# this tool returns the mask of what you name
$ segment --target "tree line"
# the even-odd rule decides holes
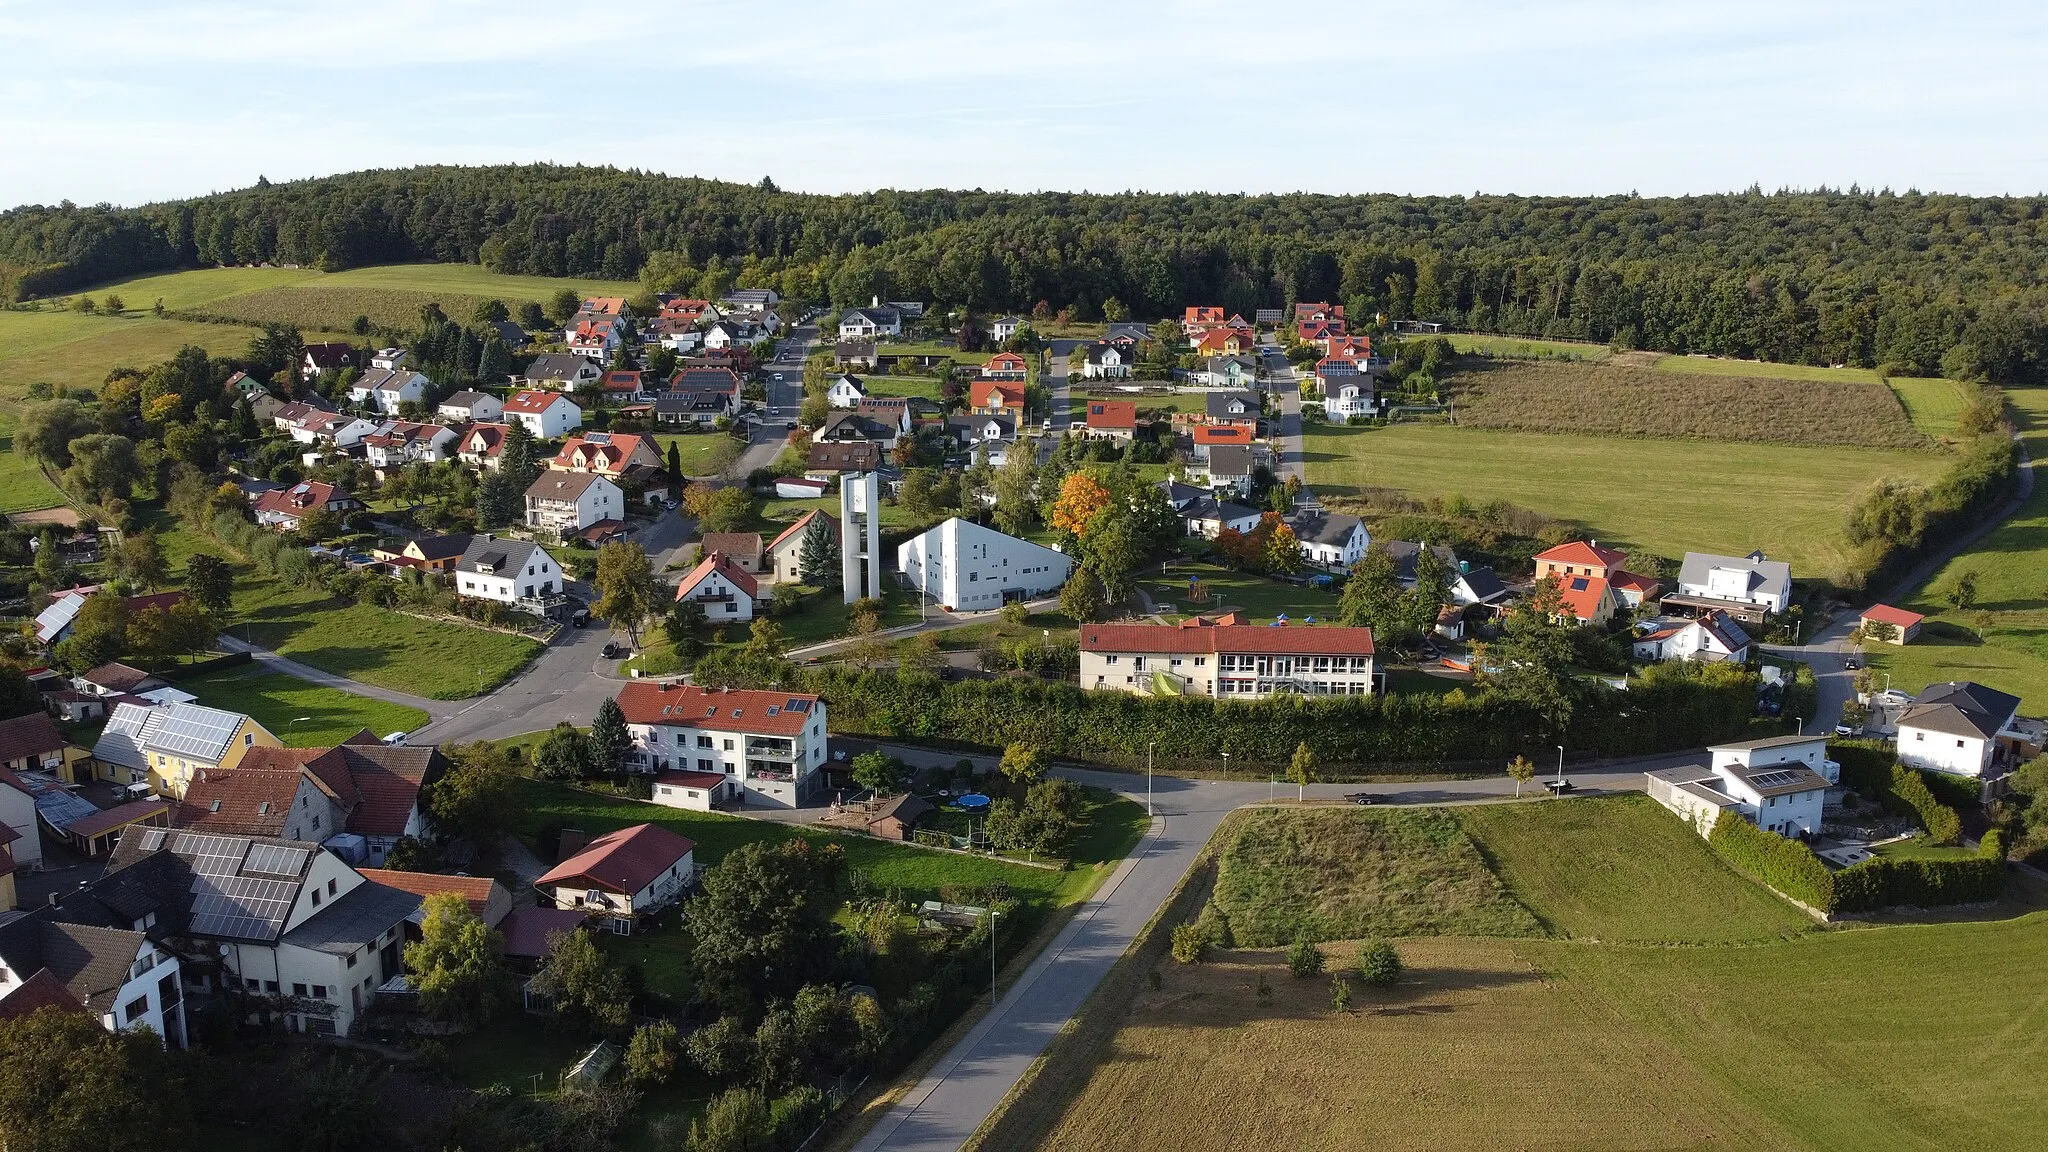
[[[1040,300],[1082,318],[1163,315],[1200,302],[1246,313],[1300,299],[1344,302],[1352,317],[1433,318],[1480,331],[1610,342],[1631,347],[1982,376],[2008,384],[2048,380],[2045,199],[1826,189],[1656,198],[1004,193],[927,190],[825,196],[617,169],[538,165],[470,168],[444,166],[351,173],[138,207],[25,206],[0,214],[0,299],[60,293],[123,275],[212,264],[288,263],[332,269],[405,261],[469,262],[510,273],[640,278],[646,289],[710,295],[740,284],[841,306],[894,296],[971,309],[1031,310]]]

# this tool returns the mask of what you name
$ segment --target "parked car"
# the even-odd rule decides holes
[[[604,645],[601,651],[601,657],[608,659],[617,658],[620,654],[620,646],[615,642],[607,641]]]
[[[587,607],[578,607],[571,613],[570,622],[572,627],[580,629],[586,627],[589,620],[590,614]]]
[[[394,747],[406,747],[410,733],[403,731],[396,731],[386,734],[381,741],[385,746]]]
[[[1852,737],[1857,735],[1856,729],[1848,724],[1844,723],[1835,725],[1834,731],[1835,735],[1845,737]]]
[[[1850,657],[1845,662],[1845,669],[1852,671],[1861,670],[1862,663],[1858,658]]]

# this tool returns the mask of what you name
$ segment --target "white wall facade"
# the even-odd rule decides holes
[[[1910,767],[1972,777],[1983,777],[1989,770],[1995,749],[1993,742],[1982,737],[1969,737],[1914,727],[1901,723],[1898,728],[1896,740],[1899,761]]]
[[[489,574],[458,570],[454,574],[455,589],[461,596],[498,601],[508,605],[554,594],[562,590],[563,584],[559,567],[543,549],[535,549],[527,563],[515,572]]]
[[[954,517],[898,547],[898,565],[907,582],[951,611],[981,611],[998,609],[1008,600],[1040,598],[1058,591],[1072,571],[1072,560],[1061,553]]]
[[[825,702],[816,702],[802,731],[797,736],[700,729],[667,725],[628,724],[633,749],[628,758],[644,771],[678,770],[723,773],[731,784],[745,791],[747,802],[769,807],[794,808],[812,791],[826,762],[829,730]],[[676,802],[670,806],[695,806]],[[702,803],[709,808],[709,796]]]

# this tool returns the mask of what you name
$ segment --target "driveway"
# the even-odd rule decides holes
[[[584,629],[566,628],[527,669],[493,693],[467,703],[451,715],[441,716],[412,735],[412,743],[449,743],[482,739],[501,739],[550,727],[560,719],[587,726],[602,700],[615,694],[623,680],[615,671],[616,661],[603,658],[600,650],[613,633],[595,619]]]

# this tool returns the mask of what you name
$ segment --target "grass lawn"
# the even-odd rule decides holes
[[[1489,869],[1484,858],[1454,818],[1439,810],[1257,809],[1235,815],[1220,834],[1229,836],[1219,858],[1213,908],[1227,917],[1237,944],[1248,947],[1281,946],[1305,934],[1317,940],[1342,940],[1374,935],[1538,935],[1544,928]]]
[[[1886,382],[1905,407],[1913,424],[1925,434],[1936,439],[1955,435],[1960,414],[1969,402],[1963,388],[1952,380],[1894,377]]]
[[[1243,611],[1256,622],[1270,622],[1283,613],[1292,621],[1300,622],[1311,616],[1327,623],[1337,611],[1337,596],[1326,590],[1291,584],[1206,563],[1177,561],[1168,572],[1148,577],[1139,584],[1152,599],[1158,611],[1174,615],[1212,614],[1232,610]],[[1208,599],[1201,603],[1188,600],[1190,579],[1199,579]]]
[[[534,1091],[534,1075],[541,1075],[539,1089],[544,1095],[555,1092],[559,1075],[585,1053],[595,1042],[570,1032],[549,1027],[546,1019],[519,1011],[505,1011],[488,1027],[472,1033],[452,1035],[447,1039],[454,1081],[477,1090],[503,1083],[522,1095]]]
[[[33,461],[13,450],[12,439],[14,420],[11,412],[0,410],[0,513],[22,512],[61,506],[65,503],[64,497]]]
[[[1379,429],[1307,424],[1304,433],[1309,485],[1325,496],[1352,494],[1364,488],[1404,489],[1419,497],[1461,495],[1476,502],[1498,499],[1583,525],[1599,538],[1675,558],[1689,550],[1741,555],[1757,548],[1790,562],[1796,574],[1820,576],[1840,570],[1848,557],[1842,528],[1849,509],[1872,482],[1884,477],[1930,482],[1949,461],[1943,453],[1722,442],[1633,440],[1564,434],[1481,430],[1434,424],[1405,424]]]
[[[1604,360],[1609,354],[1609,347],[1599,344],[1499,335],[1459,333],[1447,337],[1459,353],[1475,353],[1514,358],[1556,358],[1590,360]],[[1423,339],[1427,337],[1410,337],[1410,339]]]
[[[665,468],[670,444],[676,445],[683,474],[687,477],[706,476],[714,474],[712,459],[723,441],[729,440],[723,434],[714,432],[682,435],[656,435],[655,439]]]
[[[365,604],[346,605],[315,592],[291,589],[274,580],[243,575],[238,578],[232,633],[262,647],[338,675],[434,699],[462,699],[493,687],[512,676],[540,651],[541,645],[532,639],[449,622],[425,620]]]
[[[1350,1012],[1332,1012],[1329,980],[1292,980],[1279,950],[1213,952],[1206,963],[1184,966],[1133,953],[1150,976],[1111,975],[1124,994],[1091,1002],[1076,1033],[1109,1039],[1055,1048],[1053,1061],[1011,1106],[1004,1133],[1061,1152],[1175,1149],[1185,1152],[1239,1152],[1246,1148],[1691,1148],[1835,1150],[2036,1147],[2048,1088],[2028,1059],[2048,1004],[2019,973],[2048,951],[2048,912],[2008,905],[1996,921],[1824,929],[1781,918],[1768,894],[1737,895],[1743,882],[1703,851],[1679,822],[1639,799],[1551,802],[1422,814],[1472,829],[1513,890],[1562,932],[1561,938],[1421,938],[1398,942],[1408,971],[1392,989],[1354,988]],[[1357,892],[1378,874],[1439,857],[1430,844],[1409,844],[1397,862],[1357,853],[1331,869],[1331,885]],[[1349,947],[1324,948],[1333,969],[1350,960]]]
[[[178,686],[197,695],[201,704],[250,715],[291,747],[324,747],[333,745],[366,728],[379,738],[394,731],[411,731],[428,722],[428,715],[418,709],[316,685],[285,673],[266,671],[257,665],[222,670],[179,682]]]
[[[1462,807],[1456,810],[1458,822],[1481,847],[1514,894],[1559,935],[1602,942],[1721,943],[1790,937],[1814,930],[1814,922],[1791,905],[1719,863],[1700,836],[1646,796],[1634,796]]]
[[[243,352],[253,332],[246,327],[158,319],[150,315],[92,316],[55,309],[30,312],[0,311],[0,398],[18,402],[32,382],[42,381],[71,388],[99,389],[113,367],[144,368],[170,357],[181,345],[198,345],[217,355]]]
[[[809,590],[803,608],[794,614],[776,618],[790,647],[798,647],[850,636],[850,610],[838,589],[826,590]],[[916,598],[897,588],[887,585],[882,598],[881,629],[887,629],[916,622],[920,618]],[[728,628],[728,640],[744,641],[746,637],[744,628]],[[777,586],[778,595],[789,591],[788,586]]]
[[[1467,682],[1443,676],[1439,676],[1413,669],[1392,669],[1387,672],[1387,692],[1394,694],[1446,694],[1454,690],[1470,688]]]
[[[934,377],[922,376],[871,375],[861,378],[869,396],[916,397],[938,402],[942,399],[942,381]]]
[[[2037,474],[2034,493],[2015,515],[1985,536],[1976,546],[1948,563],[1927,583],[1907,597],[1903,606],[1931,617],[1918,637],[1909,646],[1869,645],[1864,653],[1873,672],[1891,675],[1890,687],[1916,693],[1930,683],[1951,680],[1974,680],[2032,701],[2048,698],[2048,478]],[[2048,389],[2013,389],[2006,394],[2033,460],[2048,460]],[[1976,573],[1976,606],[1966,612],[1950,606],[1944,594],[1964,571]],[[1980,625],[1980,612],[1990,618]]]
[[[1840,368],[1688,355],[1662,355],[1655,362],[1655,370],[1683,374],[1775,378],[1800,380],[1874,383],[1879,381],[1875,370],[1863,368]]]

